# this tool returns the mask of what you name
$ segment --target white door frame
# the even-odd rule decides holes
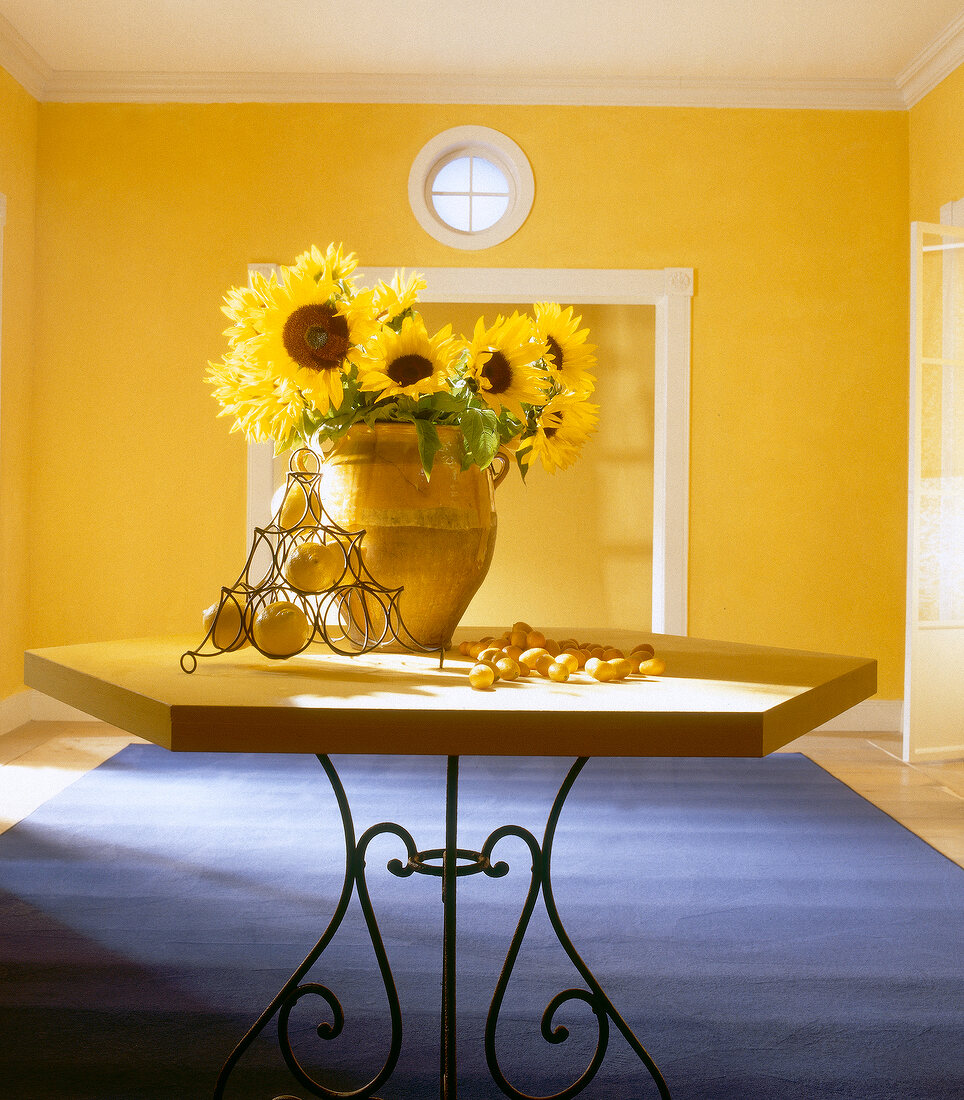
[[[939,606],[936,617],[920,620],[919,600],[921,583],[922,499],[924,491],[923,448],[924,444],[923,371],[925,363],[941,367],[942,373],[961,357],[956,313],[948,309],[958,264],[950,262],[952,254],[964,248],[964,228],[950,224],[951,217],[964,218],[964,200],[941,207],[941,224],[911,222],[910,367],[909,414],[907,576],[904,689],[902,725],[902,755],[904,762],[951,760],[964,756],[961,721],[964,698],[960,677],[961,654],[964,649],[964,623]],[[926,252],[942,252],[941,288],[944,298],[941,314],[940,356],[928,349],[924,333],[925,303],[925,277],[922,258]],[[944,470],[954,470],[953,444],[960,442],[952,431],[942,443]],[[941,408],[954,409],[953,391],[947,389],[949,378],[944,374]],[[941,238],[938,244],[924,244],[927,237]]]
[[[692,268],[673,268],[646,270],[620,269],[419,268],[428,285],[421,299],[433,302],[520,302],[551,301],[577,305],[604,304],[654,305],[655,309],[655,367],[652,628],[655,633],[687,634],[690,402],[691,302],[694,284]],[[262,526],[273,489],[273,449],[271,444],[249,444],[247,466],[247,505],[245,545],[254,526]],[[393,268],[359,268],[355,275],[365,286],[393,278]]]

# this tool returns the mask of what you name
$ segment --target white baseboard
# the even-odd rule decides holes
[[[0,700],[0,735],[7,733],[31,720],[30,709],[31,696],[33,693],[28,690],[19,692]]]
[[[101,721],[81,711],[33,689],[27,689],[0,700],[0,736],[30,721],[57,721],[98,722]]]
[[[872,700],[863,701],[842,714],[817,728],[817,732],[873,732],[900,733],[902,728],[903,700]]]
[[[950,744],[927,749],[918,749],[912,752],[910,763],[945,762],[959,760],[964,760],[964,744]]]

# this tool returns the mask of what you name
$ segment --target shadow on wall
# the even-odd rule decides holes
[[[600,425],[574,466],[549,475],[539,467],[532,468],[524,485],[515,469],[497,491],[498,533],[493,563],[486,580],[462,619],[466,623],[510,624],[517,619],[544,625],[572,622],[591,627],[649,630],[651,624],[652,598],[655,308],[647,305],[575,305],[597,348],[597,388],[593,399],[600,407]],[[471,333],[476,317],[484,315],[489,323],[498,312],[531,309],[531,305],[448,305],[424,306],[430,327],[450,320],[456,330]]]

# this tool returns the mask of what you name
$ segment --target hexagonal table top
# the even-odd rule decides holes
[[[200,658],[195,673],[184,673],[178,661],[201,641],[197,636],[146,638],[38,649],[24,655],[26,684],[120,728],[176,751],[471,755],[660,756],[763,756],[843,712],[876,692],[876,660],[683,637],[606,630],[594,632],[626,652],[637,642],[649,641],[667,664],[664,675],[599,684],[580,672],[563,684],[534,677],[475,692],[467,682],[468,659],[447,655],[442,669],[433,655],[376,652],[345,658],[315,645],[289,660],[273,661],[252,648]],[[479,628],[460,630],[457,640],[495,632]],[[587,632],[566,627],[553,636],[580,636]]]

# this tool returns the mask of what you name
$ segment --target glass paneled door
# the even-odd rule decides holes
[[[964,228],[914,222],[912,229],[911,391],[910,406],[908,602],[903,752],[906,760],[944,759],[964,756]]]

